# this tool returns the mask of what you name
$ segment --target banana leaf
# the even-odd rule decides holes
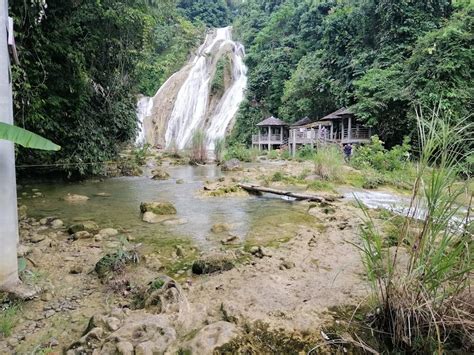
[[[55,144],[49,140],[29,131],[22,128],[1,122],[0,123],[0,139],[8,140],[27,148],[52,151],[57,151],[61,149],[60,146]]]

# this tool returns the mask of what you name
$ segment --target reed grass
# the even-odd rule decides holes
[[[192,144],[191,155],[190,159],[192,163],[205,163],[207,160],[207,156],[206,141],[207,141],[205,132],[200,129],[196,129],[193,133],[192,140]]]
[[[215,159],[218,163],[222,161],[223,155],[225,148],[225,140],[222,138],[216,138],[214,142],[214,149]]]
[[[376,296],[377,304],[372,321],[372,327],[384,335],[391,347],[401,351],[443,353],[446,344],[454,344],[465,351],[472,351],[474,346],[474,306],[470,287],[474,246],[472,231],[472,220],[469,215],[472,205],[466,209],[455,202],[465,192],[466,184],[459,184],[459,178],[466,156],[463,150],[467,140],[472,140],[473,124],[466,119],[456,123],[436,110],[427,118],[417,109],[417,118],[419,138],[419,159],[416,165],[416,175],[411,197],[411,205],[399,229],[395,247],[387,248],[384,242],[384,235],[375,225],[366,208],[360,204],[365,214],[365,223],[361,233],[363,261]]]
[[[321,145],[316,151],[314,155],[313,160],[315,164],[315,173],[325,180],[330,181],[340,181],[342,174],[342,169],[344,162],[342,154],[340,150],[337,146],[331,145]]]

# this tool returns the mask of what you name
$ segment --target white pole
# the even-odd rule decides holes
[[[17,198],[16,191],[15,162],[14,147],[13,143],[5,140],[0,140],[0,288],[8,288],[15,285],[19,282],[18,276],[17,255],[18,229]],[[0,93],[0,122],[13,124],[12,85],[10,71],[10,63],[7,40],[8,16],[8,4],[7,0],[0,0]]]

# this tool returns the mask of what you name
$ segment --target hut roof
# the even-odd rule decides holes
[[[342,108],[334,112],[329,114],[326,116],[321,119],[323,120],[333,120],[342,118],[344,116],[353,115],[352,111],[349,109],[345,107]]]
[[[272,116],[257,124],[257,126],[288,126],[288,123],[285,122],[279,119]]]
[[[312,120],[308,117],[307,116],[302,119],[298,120],[298,121],[293,123],[291,126],[295,127],[299,126],[303,126],[312,123]]]

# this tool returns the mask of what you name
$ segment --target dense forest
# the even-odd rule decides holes
[[[104,161],[114,159],[122,147],[134,139],[137,130],[136,113],[137,93],[152,95],[161,84],[188,59],[190,51],[198,45],[204,33],[203,23],[193,23],[182,14],[175,1],[171,0],[148,1],[90,0],[77,1],[65,0],[10,1],[10,14],[15,18],[17,46],[20,54],[20,65],[13,66],[15,118],[16,124],[43,135],[62,146],[62,151],[55,153],[34,152],[20,148],[17,153],[18,165],[53,165],[43,169],[34,168],[25,171],[57,171],[80,175],[101,172]]]
[[[474,53],[473,33],[474,5],[471,1],[427,0],[380,1],[372,0],[316,1],[311,0],[250,0],[241,5],[235,24],[236,33],[247,46],[247,63],[249,67],[249,85],[246,102],[242,106],[233,137],[234,141],[248,142],[256,123],[269,113],[292,122],[304,117],[319,118],[342,106],[349,106],[366,122],[375,127],[383,139],[390,145],[401,143],[404,135],[410,134],[414,124],[414,104],[428,108],[439,107],[454,117],[463,118],[472,112]]]
[[[236,37],[246,45],[249,82],[246,101],[242,105],[230,142],[248,143],[256,123],[269,113],[291,122],[305,117],[318,118],[344,105],[349,106],[364,120],[375,128],[389,145],[399,143],[413,128],[414,104],[431,108],[438,105],[456,117],[466,117],[472,110],[473,85],[473,25],[474,5],[468,0],[405,0],[401,1],[351,0],[217,0],[145,0],[137,1],[101,0],[35,0],[10,2],[10,12],[15,21],[20,64],[13,67],[15,116],[16,124],[48,137],[64,148],[58,153],[31,152],[21,149],[17,151],[19,165],[51,165],[47,169],[81,175],[100,172],[103,162],[114,159],[120,150],[135,137],[137,129],[135,107],[138,94],[153,95],[163,82],[184,64],[192,51],[202,40],[206,27],[234,25]]]

